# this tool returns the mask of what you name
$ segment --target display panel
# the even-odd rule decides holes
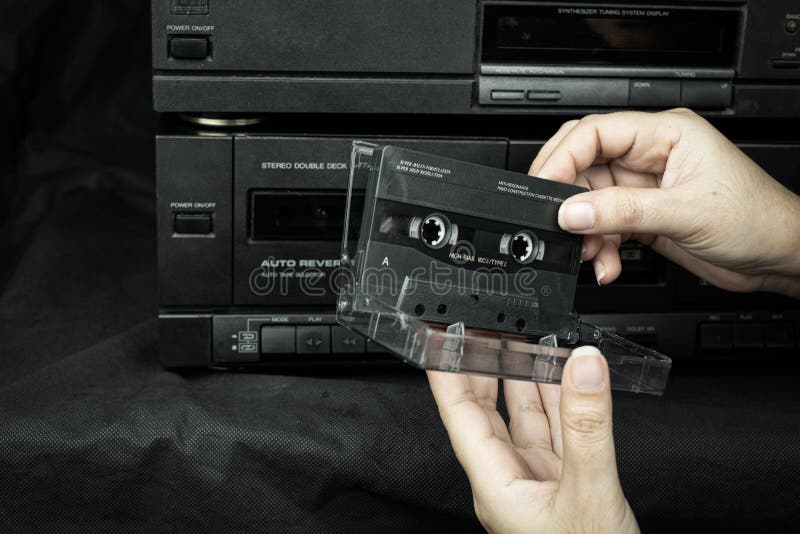
[[[698,9],[665,7],[659,8],[630,6],[538,5],[498,5],[484,6],[484,28],[482,57],[485,62],[640,66],[710,67],[731,68],[735,64],[736,39],[741,11],[737,8],[718,8]]]

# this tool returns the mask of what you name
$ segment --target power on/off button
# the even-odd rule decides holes
[[[209,235],[213,233],[213,218],[211,213],[207,212],[190,212],[188,213],[176,213],[174,219],[174,231],[177,234],[192,235]]]
[[[171,36],[169,39],[169,57],[175,59],[185,59],[202,60],[208,58],[210,54],[210,45],[208,37],[204,36]]]

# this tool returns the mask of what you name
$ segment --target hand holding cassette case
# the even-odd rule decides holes
[[[394,147],[355,142],[352,149],[348,207],[343,242],[342,263],[347,279],[338,301],[337,321],[375,341],[418,368],[486,374],[501,377],[557,383],[572,347],[588,344],[598,346],[608,361],[613,389],[663,394],[671,363],[668,357],[582,322],[573,307],[583,237],[562,231],[556,222],[558,209],[563,200],[585,189],[579,187]],[[360,172],[368,175],[363,214],[349,208]]]

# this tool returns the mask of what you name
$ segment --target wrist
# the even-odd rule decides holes
[[[775,283],[791,290],[797,290],[793,287],[800,283],[800,196],[786,190],[787,200],[787,205],[781,220],[776,221],[775,231],[783,233],[784,239],[780,240],[782,250],[780,255],[781,259],[774,271],[781,278],[787,278],[783,280],[776,280]]]
[[[763,290],[768,292],[782,294],[794,298],[800,299],[800,276],[767,275],[764,279]]]

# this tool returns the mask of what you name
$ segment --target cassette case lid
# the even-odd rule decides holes
[[[390,146],[381,146],[355,141],[352,148],[348,199],[342,249],[343,279],[337,307],[337,321],[374,341],[417,368],[471,373],[560,384],[561,373],[572,348],[586,344],[597,346],[608,361],[613,389],[662,395],[672,363],[668,357],[584,322],[572,311],[582,238],[562,231],[556,221],[558,206],[568,196],[580,192],[582,188]]]

